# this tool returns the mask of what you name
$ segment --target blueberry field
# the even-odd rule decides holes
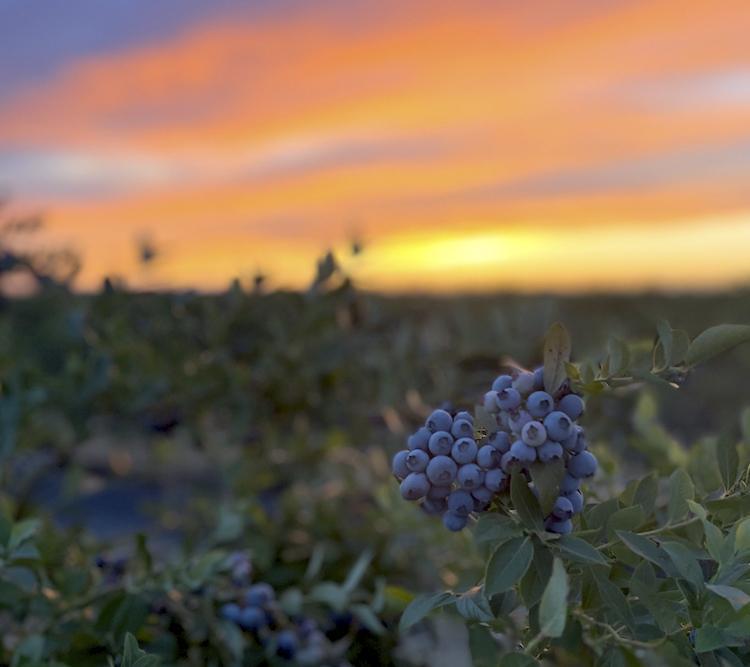
[[[76,294],[66,287],[65,257],[40,266],[6,251],[2,271],[32,270],[39,288],[28,298],[3,297],[0,312],[0,664],[15,667],[321,665],[336,666],[689,666],[732,667],[750,664],[750,324],[750,291],[694,295],[575,296],[517,295],[388,297],[359,291],[330,255],[322,259],[309,289],[295,293],[236,283],[222,293],[134,292],[111,280],[94,294]]]

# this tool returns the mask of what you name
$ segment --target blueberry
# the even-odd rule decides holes
[[[228,603],[221,606],[220,611],[221,617],[232,622],[237,623],[239,622],[241,611],[240,607],[235,603]]]
[[[572,435],[574,431],[574,426],[569,416],[560,411],[552,411],[544,420],[544,424],[548,434],[549,438],[555,441],[560,442],[564,441]]]
[[[425,496],[430,491],[430,485],[426,475],[423,473],[415,473],[411,473],[401,482],[400,489],[402,497],[407,500],[417,500]]]
[[[439,455],[432,459],[429,463],[426,469],[426,474],[430,483],[440,486],[450,485],[456,478],[458,467],[455,461],[450,457],[443,455]]]
[[[453,491],[448,497],[447,502],[449,512],[463,516],[467,516],[474,508],[474,499],[468,491],[461,489]]]
[[[100,569],[104,569],[108,564],[108,561],[103,556],[99,555],[98,554],[95,558],[94,562],[96,567]]]
[[[597,468],[597,461],[594,455],[587,451],[584,451],[572,457],[568,460],[567,468],[570,475],[579,479],[593,476]]]
[[[501,452],[490,445],[485,445],[478,449],[476,460],[479,466],[487,470],[496,468],[500,465],[500,461],[502,456]]]
[[[408,475],[410,471],[406,463],[406,456],[411,453],[407,450],[404,450],[397,452],[392,461],[392,472],[397,479],[401,480]]]
[[[428,418],[426,422],[427,428],[433,433],[437,431],[450,431],[453,421],[451,415],[446,411],[442,409],[437,409]]]
[[[551,395],[544,391],[536,391],[527,398],[526,407],[532,416],[536,418],[545,418],[554,408],[554,401]]]
[[[492,391],[499,392],[512,386],[513,382],[512,376],[507,374],[502,374],[496,378],[493,382],[492,387]]]
[[[579,453],[583,451],[587,448],[587,445],[583,428],[579,426],[574,426],[570,436],[565,440],[562,443],[566,451],[573,453]]]
[[[452,485],[432,485],[426,497],[432,500],[437,500],[445,498],[451,493],[452,489]],[[429,474],[429,465],[428,467],[428,476]],[[452,459],[450,459],[452,463]]]
[[[509,451],[502,455],[501,462],[501,470],[507,474],[511,474],[519,464],[519,459],[517,459],[511,451]]]
[[[569,518],[564,520],[556,520],[548,521],[546,527],[548,531],[562,535],[566,535],[572,532],[572,522]]]
[[[240,611],[239,617],[237,623],[243,629],[249,631],[256,631],[263,627],[267,624],[267,620],[265,612],[260,608],[256,606],[248,606]]]
[[[298,645],[298,641],[294,632],[290,630],[283,630],[276,635],[276,652],[278,656],[289,660],[293,659],[297,651]]]
[[[443,525],[449,530],[453,532],[461,531],[466,525],[468,521],[467,515],[461,514],[451,511],[447,511],[443,516]],[[473,507],[473,501],[472,503],[472,509]]]
[[[574,477],[568,473],[563,478],[559,486],[561,492],[566,494],[571,493],[580,489],[580,479]]]
[[[473,422],[462,419],[455,419],[451,429],[451,433],[455,438],[466,437],[473,437],[474,433],[474,429]]]
[[[517,441],[511,446],[510,453],[515,459],[523,463],[532,463],[537,459],[536,449],[519,440]]]
[[[470,412],[466,411],[459,411],[454,417],[454,421],[459,420],[463,420],[468,421],[473,424],[474,422],[474,417]]]
[[[451,452],[452,458],[459,464],[466,464],[474,461],[478,450],[476,442],[472,439],[468,438],[461,438],[454,443]]]
[[[305,640],[315,633],[318,628],[317,622],[313,619],[306,617],[304,617],[298,621],[297,626],[298,632],[300,637]]]
[[[574,514],[578,514],[583,510],[584,504],[584,496],[580,490],[575,490],[564,495],[570,501],[573,508]]]
[[[544,389],[544,367],[542,366],[534,369],[534,389],[538,391]]]
[[[576,394],[567,394],[558,403],[559,410],[565,413],[570,419],[574,421],[580,418],[583,414],[585,405],[583,399]]]
[[[510,438],[507,432],[502,431],[498,431],[489,438],[488,444],[503,454],[510,449]]]
[[[570,500],[564,496],[559,496],[555,502],[551,513],[558,519],[569,519],[573,514],[573,506]]]
[[[473,490],[481,486],[484,480],[484,473],[475,463],[470,463],[459,467],[457,475],[457,480],[460,486],[468,490]]]
[[[511,430],[515,433],[519,433],[527,423],[531,422],[533,418],[526,410],[521,410],[516,413],[510,414],[508,419]]]
[[[531,447],[538,447],[545,443],[547,439],[547,433],[545,427],[540,423],[535,421],[531,421],[524,426],[521,432],[521,438],[523,442]]]
[[[494,469],[485,473],[484,485],[491,491],[496,493],[502,490],[508,478],[507,474],[502,469]]]
[[[509,411],[514,410],[520,406],[521,402],[521,397],[518,391],[515,388],[511,387],[501,390],[497,395],[497,404],[500,409]]]
[[[442,455],[450,455],[451,449],[454,442],[453,436],[449,433],[445,431],[438,431],[431,435],[428,447],[429,451],[433,456]]]
[[[431,433],[429,429],[425,427],[421,427],[407,439],[407,448],[411,450],[419,449],[427,451],[428,444]]]
[[[475,498],[474,501],[474,512],[479,513],[483,512],[488,509],[490,503],[489,501],[485,502]]]
[[[423,502],[421,506],[424,511],[429,515],[441,515],[447,508],[447,504],[445,499],[428,499]]]
[[[544,444],[537,449],[537,455],[540,462],[546,463],[563,457],[563,447],[559,443],[549,440],[547,440]]]
[[[480,486],[472,491],[472,495],[475,499],[481,503],[489,503],[494,495],[494,492],[485,486]]]
[[[510,412],[502,410],[498,412],[495,416],[496,422],[500,429],[507,432],[511,431],[510,424]]]
[[[534,389],[534,373],[527,371],[521,371],[515,379],[512,386],[523,396],[530,394]]]
[[[267,583],[263,582],[260,582],[249,587],[245,596],[245,605],[263,607],[275,599],[275,593],[273,587]]]
[[[424,472],[430,460],[429,454],[420,449],[416,449],[409,452],[406,458],[406,464],[409,470],[417,473]]]
[[[484,394],[483,403],[484,409],[488,412],[493,414],[498,412],[499,408],[497,401],[498,394],[499,393],[493,390],[488,392]]]

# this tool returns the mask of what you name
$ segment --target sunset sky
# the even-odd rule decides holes
[[[355,236],[366,244],[363,256],[345,260],[352,273],[367,287],[394,291],[488,289],[547,290],[669,288],[710,288],[750,282],[750,3],[746,0],[606,0],[330,2],[197,0],[0,0],[0,193],[10,200],[10,212],[42,212],[47,224],[41,243],[71,245],[84,256],[80,288],[95,288],[108,273],[124,276],[130,285],[217,288],[261,270],[279,285],[300,286],[310,279],[315,258],[329,247],[345,250]],[[162,251],[152,268],[139,268],[135,240],[149,236]]]

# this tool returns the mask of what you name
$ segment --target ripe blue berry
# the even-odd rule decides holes
[[[430,460],[429,454],[420,449],[409,451],[406,458],[406,464],[410,471],[418,473],[424,472]]]
[[[455,438],[468,437],[473,437],[474,433],[474,429],[473,422],[462,419],[455,419],[451,429],[451,433]]]
[[[438,431],[431,435],[429,442],[428,449],[433,456],[442,455],[449,455],[454,441],[453,435],[445,431]]]
[[[442,485],[436,484],[437,485],[432,485],[426,497],[432,500],[437,500],[446,498],[450,494],[452,490],[452,486],[450,484],[446,485]],[[428,480],[429,478],[429,465],[428,467]],[[452,462],[452,458],[448,460]]]
[[[547,440],[544,444],[537,449],[537,455],[539,460],[543,463],[547,463],[553,460],[559,459],[563,457],[563,447],[559,443],[549,440]]]
[[[452,426],[453,420],[450,414],[446,410],[438,409],[433,412],[428,418],[426,422],[427,428],[433,433],[439,431],[450,431]]]
[[[502,454],[506,453],[510,448],[510,438],[507,432],[502,431],[498,431],[489,438],[489,445],[496,449]]]
[[[454,421],[459,420],[463,420],[468,421],[473,424],[474,422],[474,418],[472,414],[467,411],[460,411],[454,416]]]
[[[514,410],[520,406],[521,402],[521,396],[517,390],[512,387],[501,390],[497,395],[497,404],[500,409],[508,411]]]
[[[267,620],[265,612],[260,607],[254,606],[248,606],[241,610],[237,623],[243,629],[249,631],[256,631],[263,627],[267,624]]]
[[[407,450],[401,450],[393,457],[392,466],[392,472],[397,479],[401,480],[407,476],[410,471],[406,463],[406,457],[410,452]]]
[[[240,614],[241,610],[238,604],[232,603],[228,603],[223,605],[220,609],[220,613],[221,617],[232,622],[237,623],[239,622]]]
[[[524,426],[521,432],[521,438],[524,443],[531,447],[538,447],[544,444],[547,439],[547,433],[545,427],[540,422],[532,421]]]
[[[494,494],[488,487],[484,486],[480,486],[472,491],[472,496],[478,501],[483,504],[487,504],[491,501]]]
[[[559,519],[568,519],[574,514],[572,502],[566,496],[559,496],[555,502],[552,510],[552,514]]]
[[[415,433],[410,436],[407,441],[407,449],[412,450],[418,449],[427,450],[431,432],[427,427],[420,427]]]
[[[496,392],[500,392],[504,389],[511,387],[513,383],[513,379],[511,375],[506,374],[502,374],[496,378],[493,382],[492,386],[492,390]]]
[[[296,635],[290,630],[283,630],[276,636],[276,651],[277,655],[285,659],[289,660],[293,659],[297,651],[298,645],[298,641]]]
[[[498,392],[493,390],[485,393],[483,400],[483,406],[486,411],[492,414],[499,412],[499,407],[497,402]]]
[[[447,504],[445,499],[431,499],[427,498],[422,504],[422,509],[429,515],[439,515],[443,513],[447,508]]]
[[[538,391],[544,389],[544,366],[534,369],[534,389]]]
[[[468,490],[473,490],[481,486],[484,480],[484,473],[475,463],[470,463],[459,467],[457,475],[457,480],[460,486]]]
[[[439,455],[432,459],[427,466],[426,473],[429,482],[438,486],[449,486],[456,478],[458,467],[455,461],[450,457],[443,455]]]
[[[474,461],[478,450],[476,442],[472,439],[468,438],[461,438],[454,443],[451,452],[452,458],[459,464],[463,465]]]
[[[562,535],[566,535],[572,532],[572,522],[569,518],[564,520],[555,520],[547,522],[547,531],[555,533]]]
[[[587,445],[583,428],[579,426],[574,426],[570,436],[564,441],[562,443],[565,450],[571,453],[579,453],[583,451],[587,448]]]
[[[466,525],[468,521],[468,514],[458,514],[452,511],[447,511],[443,516],[443,524],[449,531],[456,532],[461,531]]]
[[[515,379],[512,386],[523,396],[530,394],[534,389],[534,373],[527,371],[521,371]]]
[[[466,516],[474,509],[474,499],[468,491],[461,489],[452,491],[447,500],[448,507],[449,511],[455,514]]]
[[[578,514],[583,510],[584,504],[584,496],[580,490],[575,490],[564,495],[570,501],[573,508],[574,514]]]
[[[510,453],[516,460],[522,463],[531,463],[535,461],[537,457],[536,450],[535,448],[528,445],[525,442],[518,440],[511,446]]]
[[[570,417],[570,419],[574,421],[578,419],[582,416],[585,407],[583,399],[576,394],[568,394],[559,401],[558,405],[559,409]]]
[[[270,603],[275,597],[274,589],[268,583],[260,582],[249,587],[246,593],[245,600],[246,605],[253,606],[262,607]]]
[[[478,449],[476,460],[478,465],[487,470],[496,468],[500,465],[500,461],[502,456],[501,452],[490,445],[485,445]]]
[[[553,409],[554,405],[554,400],[546,391],[536,391],[527,398],[526,407],[532,416],[539,419],[546,417]]]
[[[580,489],[580,485],[581,483],[580,479],[574,477],[568,473],[563,478],[559,486],[561,492],[565,494],[571,493]]]
[[[552,411],[544,420],[544,424],[550,439],[560,443],[570,437],[574,430],[574,426],[569,416],[562,411]]]
[[[511,451],[509,451],[502,455],[501,462],[501,469],[507,474],[511,474],[520,464],[519,459],[517,459]]]
[[[400,489],[401,494],[404,499],[413,501],[423,497],[430,491],[430,484],[425,473],[411,473],[401,482]]]
[[[569,459],[567,467],[569,474],[579,479],[593,476],[597,468],[597,461],[594,455],[587,451],[583,451]]]
[[[502,469],[494,469],[486,472],[485,475],[484,485],[491,491],[495,493],[499,492],[504,486],[508,478],[507,474]]]
[[[511,430],[515,433],[519,433],[527,423],[531,422],[533,418],[526,410],[521,410],[516,413],[511,413],[508,419]]]

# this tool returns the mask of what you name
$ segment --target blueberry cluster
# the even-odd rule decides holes
[[[470,515],[487,509],[496,495],[506,490],[512,474],[526,474],[533,462],[549,463],[559,459],[564,459],[566,470],[554,507],[544,523],[548,531],[565,534],[572,530],[572,517],[583,509],[583,496],[580,489],[581,480],[594,474],[598,465],[595,457],[588,451],[583,428],[575,423],[584,411],[583,399],[572,391],[567,383],[552,396],[544,390],[543,368],[532,371],[520,371],[514,376],[506,374],[499,376],[484,397],[484,409],[496,423],[496,429],[475,429],[474,418],[467,412],[450,413],[441,409],[434,411],[420,428],[407,439],[407,449],[397,452],[392,463],[392,472],[400,482],[401,495],[407,500],[420,502],[424,512],[441,516],[447,529],[457,532],[466,526]]]
[[[238,601],[223,604],[220,609],[220,615],[225,619],[235,624],[244,631],[251,634],[256,641],[263,646],[270,646],[276,655],[287,660],[295,660],[301,653],[322,652],[322,647],[328,641],[314,619],[303,616],[292,619],[286,617],[279,606],[274,589],[269,583],[261,582],[249,586]]]
[[[582,479],[593,476],[597,468],[597,459],[588,451],[584,430],[576,422],[584,413],[584,403],[581,397],[570,389],[569,383],[565,383],[553,396],[544,391],[543,368],[532,371],[520,371],[514,376],[505,374],[495,378],[491,390],[484,395],[484,409],[494,416],[499,430],[493,437],[509,444],[503,448],[500,467],[508,475],[525,472],[533,462],[549,463],[562,458],[565,462],[566,474],[560,484],[559,495],[545,523],[546,530],[564,535],[572,531],[572,516],[582,511],[584,500],[580,487]]]
[[[507,444],[501,434],[480,445],[475,436],[474,419],[469,412],[459,412],[454,415],[443,409],[437,409],[429,416],[424,425],[407,439],[407,449],[397,453],[393,460],[392,471],[400,483],[401,494],[406,500],[421,501],[422,509],[429,514],[441,515],[445,527],[452,531],[460,531],[466,526],[470,513],[483,511],[489,507],[493,497],[507,487],[508,475],[501,469],[501,456]]]

